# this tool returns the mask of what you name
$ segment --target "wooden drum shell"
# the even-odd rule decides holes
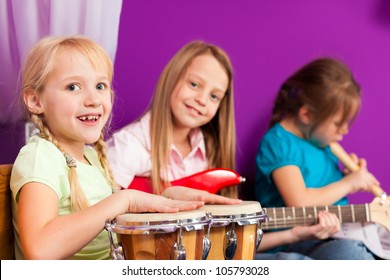
[[[182,237],[182,243],[185,247],[187,260],[202,260],[203,239],[211,222],[207,217],[205,212],[201,210],[194,210],[176,213],[155,213],[135,214],[129,213],[117,216],[115,224],[111,230],[117,235],[118,245],[122,246],[124,254],[124,258],[130,260],[171,260],[174,249],[174,244],[179,242],[181,231]]]
[[[236,224],[235,226],[235,230],[237,237],[238,242],[236,251],[233,260],[254,260],[257,225],[250,225],[240,226]],[[224,241],[227,229],[229,231],[229,225],[224,227],[212,227],[210,231],[210,236],[211,248],[207,260],[224,260]]]
[[[124,250],[125,258],[129,260],[170,260],[174,244],[178,241],[179,230],[170,233],[138,234],[133,235],[131,234],[117,234],[118,241]],[[202,260],[202,239],[204,235],[204,232],[200,230],[194,231],[183,231],[183,243],[186,249],[186,260]]]
[[[265,216],[259,202],[255,201],[244,201],[240,204],[234,205],[206,205],[201,208],[203,210],[207,213],[211,214],[211,225],[209,238],[211,242],[211,248],[207,260],[224,260],[225,258],[224,250],[226,233],[232,228],[232,224],[234,223],[234,228],[237,238],[237,245],[233,260],[253,260],[256,252],[256,246],[258,223],[265,221]],[[249,224],[245,224],[247,218]],[[244,223],[243,226],[239,224]]]

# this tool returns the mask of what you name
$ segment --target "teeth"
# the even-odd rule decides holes
[[[94,116],[90,115],[91,116],[83,116],[78,118],[83,121],[88,120],[97,120],[98,118],[98,116]]]

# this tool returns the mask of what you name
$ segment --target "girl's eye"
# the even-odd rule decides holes
[[[198,83],[196,82],[190,82],[190,86],[194,88],[198,87]]]
[[[212,100],[219,101],[220,99],[218,95],[213,93],[211,93],[210,96]]]
[[[99,90],[104,90],[106,87],[107,86],[103,83],[99,83],[96,85],[96,89]]]
[[[69,85],[68,85],[66,89],[70,91],[76,91],[80,89],[81,88],[77,85],[75,84],[71,84]]]

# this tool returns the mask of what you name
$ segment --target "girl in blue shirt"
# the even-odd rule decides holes
[[[348,204],[347,195],[359,191],[371,191],[371,187],[379,182],[367,169],[365,160],[354,157],[360,167],[359,171],[343,174],[339,168],[337,159],[330,150],[329,143],[336,141],[341,141],[348,132],[351,123],[359,112],[361,99],[360,89],[347,66],[338,60],[330,58],[321,58],[313,61],[304,66],[285,81],[278,93],[274,105],[270,128],[261,141],[256,158],[256,177],[255,194],[257,199],[263,207],[343,205]],[[286,235],[286,231],[266,234],[262,244],[263,250],[278,245],[291,244],[284,247],[283,252],[297,252],[316,259],[373,259],[372,255],[360,242],[349,240],[334,240],[329,238],[338,228],[338,219],[333,215],[322,213],[323,227],[316,225],[317,230],[328,227],[326,234],[316,234],[316,230],[306,234],[301,234],[297,231],[308,232],[308,227],[293,228],[289,230],[290,236],[276,240],[271,235]],[[323,239],[319,240],[295,243],[307,239]],[[295,237],[290,237],[293,232]]]

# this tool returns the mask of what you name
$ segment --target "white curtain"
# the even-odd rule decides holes
[[[122,6],[122,0],[0,0],[0,124],[16,122],[21,119],[21,113],[17,103],[19,98],[18,85],[18,78],[21,64],[31,46],[37,41],[43,37],[50,35],[85,35],[100,43],[106,50],[114,62],[117,46],[120,15]]]

